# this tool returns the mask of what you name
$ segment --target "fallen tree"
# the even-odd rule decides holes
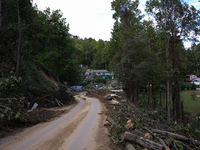
[[[158,134],[164,136],[165,138],[166,139],[172,137],[177,140],[188,142],[192,141],[196,148],[199,149],[196,146],[200,146],[200,142],[199,141],[192,138],[193,137],[188,137],[174,133],[166,131],[164,131],[156,129],[149,129],[146,127],[141,126],[141,129],[143,129],[149,132],[153,136],[156,141],[149,140],[147,136],[144,136],[147,134],[144,134],[140,131],[136,129],[135,129],[131,131],[135,133],[133,133],[125,131],[123,134],[123,136],[120,136],[122,140],[121,142],[125,140],[125,141],[129,141],[140,145],[149,149],[151,149],[160,150],[164,148],[166,150],[170,150],[170,149],[164,141],[164,140],[159,137]],[[120,127],[114,120],[113,118],[109,117],[108,116],[106,120],[113,125],[117,126],[115,127]],[[173,147],[177,147],[176,146],[175,142],[173,140]],[[188,148],[190,147],[188,146],[183,143],[184,146]],[[130,120],[129,119],[127,123],[126,127],[128,124],[129,121],[130,123]],[[114,141],[116,142],[114,143],[120,143],[118,142]],[[176,149],[178,148],[174,148]]]
[[[172,137],[178,140],[185,141],[191,141],[197,145],[198,146],[200,146],[200,142],[196,140],[191,137],[188,137],[174,133],[166,131],[164,131],[156,129],[152,129],[153,132],[155,133],[167,135]]]
[[[167,150],[174,150],[185,149],[189,150],[196,149],[200,149],[199,143],[200,139],[200,129],[197,122],[194,123],[190,122],[179,123],[175,122],[167,122],[167,114],[164,108],[162,106],[152,110],[135,108],[129,101],[122,101],[118,99],[117,101],[122,103],[120,105],[116,105],[110,104],[108,100],[101,94],[101,98],[108,103],[110,107],[106,106],[109,110],[109,116],[106,120],[109,122],[110,126],[109,131],[110,135],[109,135],[115,144],[122,144],[128,148],[130,146],[130,150],[137,149],[154,149],[156,150],[160,148]],[[127,142],[128,142],[132,145],[127,146]]]
[[[135,134],[129,132],[125,132],[124,136],[124,140],[127,140],[135,143],[140,144],[140,145],[150,149],[161,150],[163,149],[163,146],[160,144],[155,142],[142,137],[138,136]]]

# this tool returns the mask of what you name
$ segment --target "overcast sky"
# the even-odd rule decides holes
[[[44,10],[49,6],[51,10],[55,10],[60,9],[63,14],[63,17],[66,18],[66,22],[68,23],[70,27],[70,31],[69,31],[72,35],[76,35],[80,37],[81,38],[88,38],[90,37],[97,40],[101,39],[105,41],[105,40],[109,41],[111,37],[111,30],[115,21],[112,18],[113,11],[111,11],[111,2],[114,0],[33,0],[33,2],[37,4],[39,10],[43,11]],[[197,1],[199,0],[186,0],[187,3],[193,5],[198,9],[200,8],[200,2]],[[144,12],[144,8],[145,6],[146,0],[140,0],[140,2],[139,9]]]

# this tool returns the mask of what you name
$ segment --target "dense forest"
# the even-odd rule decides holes
[[[121,81],[123,88],[129,100],[139,107],[140,99],[140,93],[144,91],[147,93],[147,107],[151,107],[155,108],[160,104],[159,95],[164,93],[168,115],[168,120],[172,119],[177,121],[183,119],[183,103],[180,97],[181,87],[184,83],[185,74],[195,74],[200,76],[199,66],[200,60],[200,44],[196,44],[199,33],[200,13],[194,6],[191,6],[179,0],[147,0],[145,12],[151,16],[149,20],[145,20],[141,12],[138,8],[139,0],[132,1],[128,0],[113,0],[111,5],[114,12],[113,17],[115,21],[112,31],[112,36],[110,41],[96,40],[92,38],[82,38],[77,35],[70,34],[70,27],[60,10],[52,10],[48,8],[44,11],[40,11],[34,6],[30,0],[0,0],[0,99],[0,115],[1,119],[8,120],[19,118],[24,118],[22,104],[29,102],[33,103],[47,95],[50,102],[55,97],[66,98],[72,98],[67,94],[63,94],[64,87],[63,83],[65,82],[69,85],[82,84],[83,74],[86,69],[106,69],[113,72],[119,81]],[[41,70],[56,79],[59,84],[59,89],[55,86],[43,79],[40,73]],[[185,49],[184,42],[188,40],[194,41],[192,47]],[[170,104],[172,100],[172,104],[173,114],[170,114]],[[12,108],[11,103],[17,106]],[[1,123],[1,126],[5,124]]]

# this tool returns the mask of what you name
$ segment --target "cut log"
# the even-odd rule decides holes
[[[156,129],[152,129],[152,133],[153,132],[160,134],[165,134],[171,136],[176,139],[178,140],[185,141],[191,141],[195,143],[196,145],[200,146],[200,142],[192,138],[189,138],[185,136],[170,132],[160,130]]]
[[[150,140],[151,138],[152,140],[152,135],[149,133],[145,133],[144,138],[146,138]]]
[[[125,126],[126,129],[128,130],[134,127],[134,124],[131,120],[130,118],[127,122],[127,124]]]
[[[157,138],[162,146],[167,150],[170,150],[168,146],[167,148],[167,145],[165,143],[160,137],[156,136],[157,135],[148,129],[144,127],[141,127],[146,130],[150,133],[151,133],[153,137]]]
[[[109,94],[103,97],[107,98],[106,99],[110,100],[117,97],[117,98],[121,99],[122,97],[115,94]]]
[[[117,105],[121,104],[116,100],[112,100],[111,102],[110,100],[110,104]]]
[[[12,100],[10,99],[18,100],[15,98],[0,98],[0,100]]]
[[[107,117],[106,120],[112,124],[115,124],[116,126],[116,124],[112,118],[111,117]]]
[[[124,140],[127,140],[138,144],[142,146],[150,149],[161,150],[163,149],[163,146],[160,144],[150,140],[144,138],[136,135],[137,134],[133,134],[129,132],[125,132],[124,136]]]
[[[127,100],[121,100],[121,102],[125,102],[126,104]]]
[[[143,137],[145,134],[142,130],[138,129],[135,129],[134,132],[136,134],[139,136]]]
[[[123,97],[116,95],[118,94],[112,94],[109,96],[113,97],[117,97],[121,99]]]
[[[132,144],[128,143],[126,145],[127,150],[136,150],[134,146]]]

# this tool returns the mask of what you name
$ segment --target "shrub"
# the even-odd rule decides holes
[[[196,90],[196,86],[193,82],[191,85],[191,90]]]
[[[186,89],[189,90],[190,90],[191,86],[191,84],[190,83],[186,83]]]
[[[194,91],[191,93],[191,97],[194,102],[196,99],[196,93]]]
[[[180,82],[180,88],[181,90],[185,90],[186,88],[186,83],[182,82]]]

